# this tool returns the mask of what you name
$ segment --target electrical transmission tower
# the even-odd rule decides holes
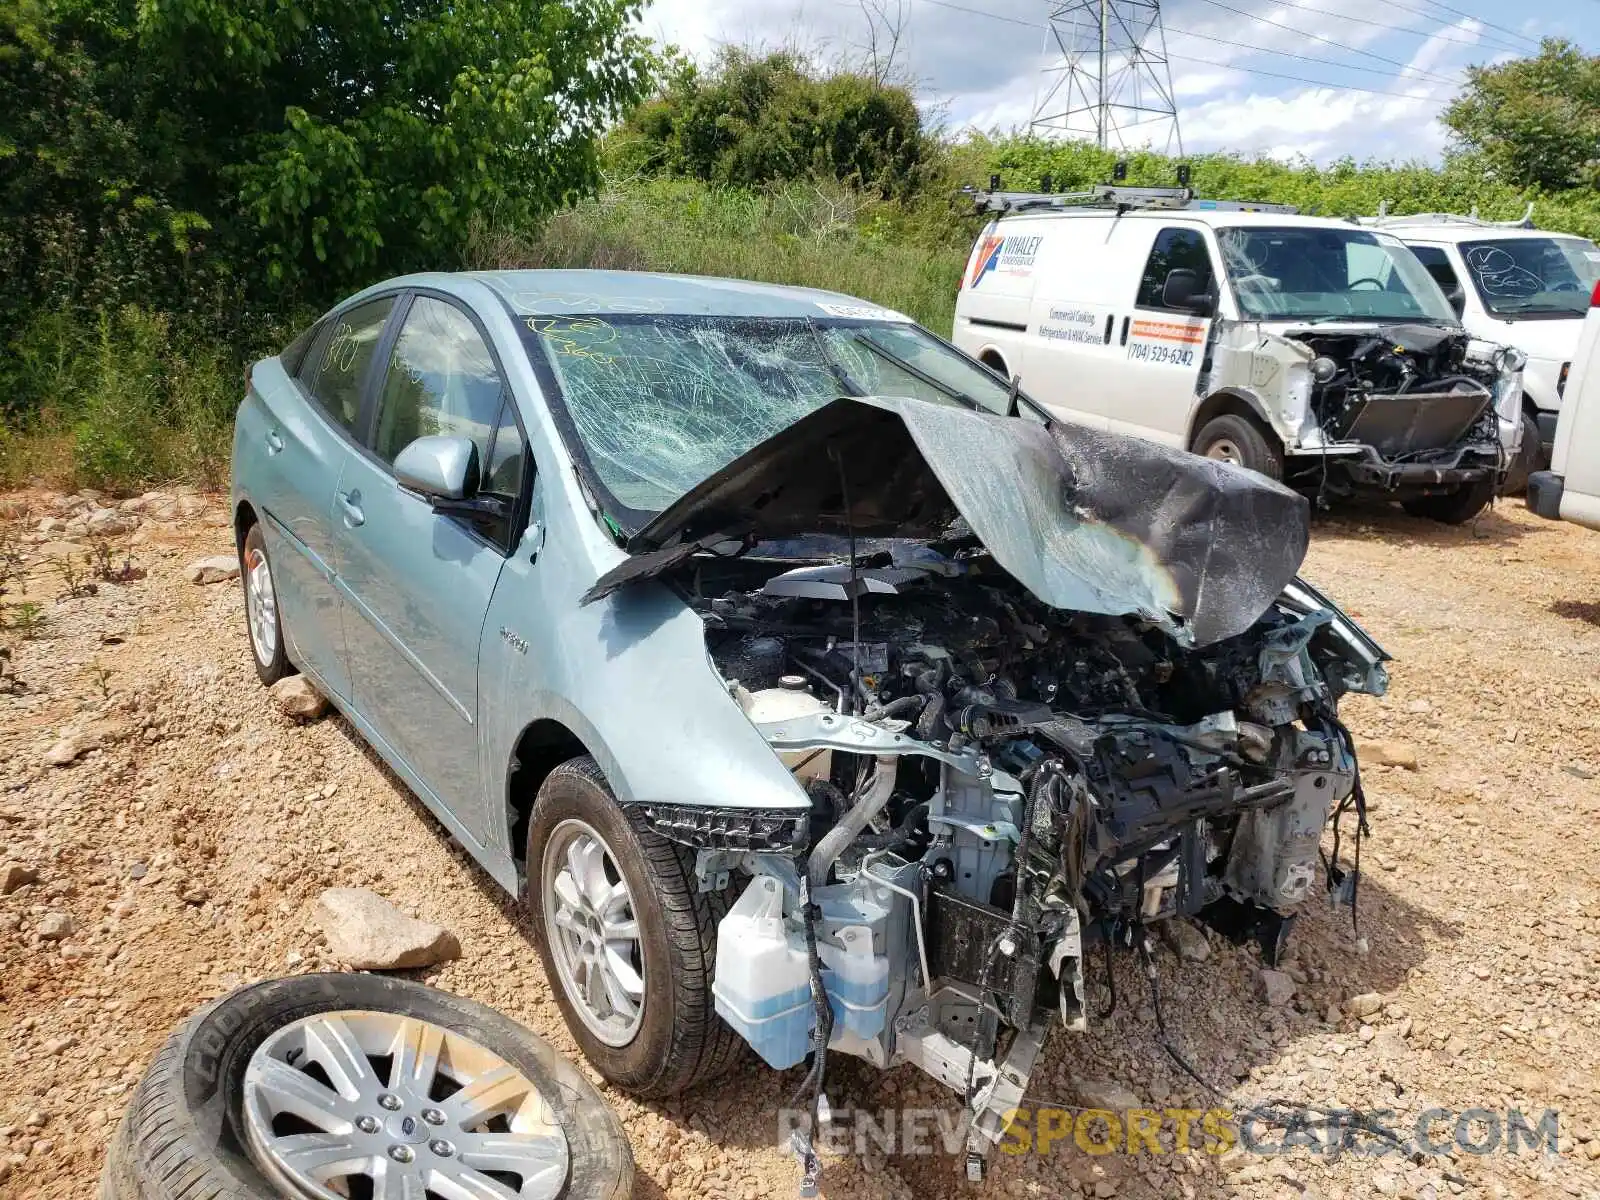
[[[1159,0],[1052,0],[1045,32],[1045,52],[1057,61],[1045,69],[1031,124],[1035,132],[1078,137],[1093,137],[1101,148],[1151,148],[1183,154]]]

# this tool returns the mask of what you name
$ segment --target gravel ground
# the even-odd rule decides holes
[[[1388,699],[1355,698],[1345,710],[1354,730],[1417,767],[1368,767],[1373,836],[1364,849],[1359,940],[1346,911],[1312,903],[1298,925],[1277,1004],[1269,1003],[1258,953],[1209,937],[1203,963],[1157,952],[1160,998],[1172,1042],[1240,1108],[1267,1096],[1393,1112],[1385,1123],[1404,1132],[1425,1108],[1560,1109],[1560,1152],[1448,1156],[1412,1162],[1401,1155],[1085,1154],[1065,1138],[1048,1154],[1001,1155],[983,1186],[964,1184],[958,1159],[942,1154],[829,1157],[825,1196],[1600,1196],[1600,877],[1594,854],[1600,799],[1600,535],[1543,522],[1507,505],[1467,529],[1443,529],[1379,508],[1319,520],[1305,573],[1360,619],[1397,658]],[[417,977],[494,1005],[576,1055],[538,966],[525,919],[337,717],[301,726],[271,707],[250,666],[238,584],[193,585],[183,572],[198,557],[232,551],[224,516],[202,496],[152,501],[132,537],[133,563],[147,574],[70,600],[49,560],[79,526],[36,532],[41,517],[83,521],[82,503],[35,493],[0,498],[24,559],[6,601],[38,601],[45,623],[28,641],[9,633],[16,695],[0,680],[0,861],[36,870],[38,880],[0,898],[0,1195],[92,1196],[106,1139],[145,1060],[191,1008],[251,978],[337,966],[309,918],[325,886],[365,885],[460,935],[462,959]],[[777,1143],[777,1111],[800,1078],[746,1062],[724,1083],[661,1105],[610,1093],[632,1138],[641,1198],[792,1196],[799,1173]],[[1145,977],[1128,961],[1117,966],[1118,1011],[1082,1037],[1053,1033],[1032,1084],[1030,1104],[1080,1104],[1125,1093],[1154,1108],[1217,1106],[1162,1054]],[[835,1109],[950,1108],[951,1095],[909,1067],[882,1075],[848,1060],[830,1074]],[[65,767],[46,765],[46,752],[72,729],[95,732],[102,744]],[[1107,1001],[1104,970],[1095,964],[1090,1006]]]

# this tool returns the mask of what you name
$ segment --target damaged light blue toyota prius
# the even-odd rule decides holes
[[[262,681],[304,671],[498,883],[526,903],[539,952],[574,1038],[605,1078],[640,1095],[671,1094],[732,1064],[742,1039],[775,1069],[811,1060],[806,1092],[820,1095],[830,1053],[919,1066],[961,1094],[973,1114],[969,1166],[978,1174],[1053,1019],[1083,1031],[1096,955],[1143,944],[1147,927],[1189,915],[1278,954],[1294,908],[1314,892],[1323,827],[1364,806],[1353,744],[1336,711],[1344,692],[1384,690],[1386,655],[1356,624],[1296,576],[1308,543],[1307,501],[1264,477],[1132,438],[1047,420],[1023,392],[900,315],[842,295],[729,281],[600,272],[510,272],[399,278],[351,297],[251,373],[235,429],[233,492],[250,642]],[[1336,848],[1325,865],[1327,887],[1354,894]]]

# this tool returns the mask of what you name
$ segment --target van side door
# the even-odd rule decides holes
[[[1097,428],[1106,428],[1109,410],[1118,404],[1126,379],[1115,338],[1120,317],[1115,300],[1119,278],[1126,278],[1134,267],[1118,262],[1110,243],[1119,220],[1110,214],[1070,214],[1056,218],[1042,248],[1042,263],[1031,309],[1028,365],[1022,381],[1032,397],[1054,416]]]
[[[1127,283],[1132,304],[1126,316],[1119,319],[1116,346],[1124,380],[1106,414],[1108,428],[1187,449],[1190,417],[1199,401],[1200,381],[1213,319],[1182,302],[1179,294],[1219,296],[1220,285],[1203,226],[1125,220],[1120,222],[1115,242],[1125,253],[1122,260],[1139,262],[1138,274]]]

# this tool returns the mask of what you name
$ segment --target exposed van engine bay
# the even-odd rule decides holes
[[[1346,691],[1383,692],[1387,654],[1295,572],[1305,549],[1306,501],[1269,480],[1146,442],[911,402],[875,401],[832,404],[716,475],[632,544],[635,556],[595,587],[596,596],[642,578],[666,578],[703,622],[709,659],[736,702],[806,792],[808,811],[649,809],[644,814],[663,835],[695,848],[700,887],[738,895],[718,931],[715,1008],[775,1069],[812,1057],[818,1089],[829,1049],[887,1066],[911,1061],[962,1095],[972,1112],[971,1164],[1003,1133],[1003,1114],[1020,1103],[1033,1059],[1052,1020],[1084,1031],[1091,955],[1141,945],[1151,923],[1193,915],[1235,936],[1255,936],[1274,962],[1294,909],[1318,888],[1322,828],[1352,807],[1364,822],[1357,758],[1336,706]],[[1135,563],[1123,588],[1080,591],[1097,564]],[[872,456],[896,465],[894,489],[876,490],[865,475]],[[1024,527],[1045,551],[1037,558],[1022,544]],[[1347,878],[1336,861],[1326,867],[1330,887]],[[1036,489],[1021,461],[1037,460]]]

